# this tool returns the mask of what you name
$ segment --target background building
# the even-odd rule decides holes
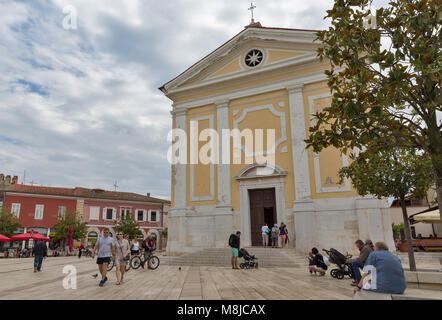
[[[142,195],[133,193],[106,191],[101,189],[73,188],[64,188],[10,184],[3,189],[3,205],[11,210],[19,220],[24,228],[18,232],[26,232],[33,229],[46,236],[50,236],[54,226],[60,217],[71,212],[76,212],[88,226],[88,231],[86,240],[97,237],[105,227],[110,228],[111,232],[115,234],[113,228],[121,215],[130,214],[139,225],[144,237],[150,232],[157,237],[159,250],[162,248],[163,214],[163,206],[167,205],[169,201],[152,197],[148,194]]]

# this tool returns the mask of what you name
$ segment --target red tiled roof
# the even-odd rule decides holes
[[[104,199],[115,200],[137,201],[152,202],[169,203],[170,201],[138,194],[134,193],[109,191],[100,189],[91,189],[79,187],[73,188],[48,187],[44,186],[36,186],[17,184],[15,185],[10,185],[3,190],[6,192],[12,192],[32,194],[42,194],[64,196],[84,198]]]

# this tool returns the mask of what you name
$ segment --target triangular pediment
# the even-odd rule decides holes
[[[315,42],[316,31],[289,29],[257,28],[247,28],[216,50],[198,62],[174,79],[167,83],[160,89],[167,94],[176,91],[180,91],[197,86],[203,86],[238,78],[285,67],[289,65],[298,64],[316,59],[316,50],[319,44]]]

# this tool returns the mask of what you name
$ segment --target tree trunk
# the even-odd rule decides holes
[[[400,200],[402,211],[404,223],[404,230],[407,244],[409,263],[410,271],[416,271],[416,266],[413,248],[412,244],[410,228],[408,216],[406,207],[405,202],[405,197],[401,197]]]

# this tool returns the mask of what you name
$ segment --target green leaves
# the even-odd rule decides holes
[[[129,235],[130,239],[132,239],[139,235],[142,235],[141,229],[140,229],[138,224],[134,220],[129,213],[124,217],[120,218],[120,219],[117,223],[114,229],[117,232],[122,232]]]
[[[400,148],[380,149],[372,143],[367,150],[363,152],[347,167],[342,168],[339,172],[340,179],[348,178],[352,180],[353,185],[360,195],[365,195],[370,194],[380,198],[383,197],[394,197],[398,199],[410,195],[420,198],[424,197],[430,186],[434,181],[434,176],[432,170],[431,158],[426,154],[419,153],[412,149]]]
[[[381,148],[412,148],[426,152],[432,160],[433,168],[429,168],[438,178],[436,183],[439,191],[442,187],[442,138],[440,122],[436,116],[436,110],[441,111],[441,103],[442,55],[441,51],[442,31],[440,16],[440,0],[422,0],[418,1],[398,0],[391,1],[387,7],[378,9],[376,19],[377,29],[365,29],[362,22],[368,15],[369,0],[335,0],[333,8],[327,12],[327,18],[331,18],[331,25],[328,30],[318,32],[318,38],[324,45],[318,52],[319,57],[330,61],[330,69],[325,72],[333,96],[331,105],[319,113],[313,115],[313,124],[309,130],[309,137],[304,142],[316,152],[330,146],[342,149],[366,146],[375,143]],[[388,192],[388,185],[380,186],[378,192]],[[376,176],[366,176],[368,180]],[[381,49],[381,38],[384,45]]]
[[[52,227],[57,231],[52,239],[53,241],[63,240],[67,238],[69,227],[71,227],[73,231],[73,236],[72,236],[74,240],[80,240],[86,236],[87,230],[87,222],[82,222],[81,218],[78,214],[74,212],[67,213],[67,214]]]
[[[5,236],[8,237],[12,237],[17,229],[22,227],[22,226],[10,211],[5,207],[0,207],[0,234]]]

